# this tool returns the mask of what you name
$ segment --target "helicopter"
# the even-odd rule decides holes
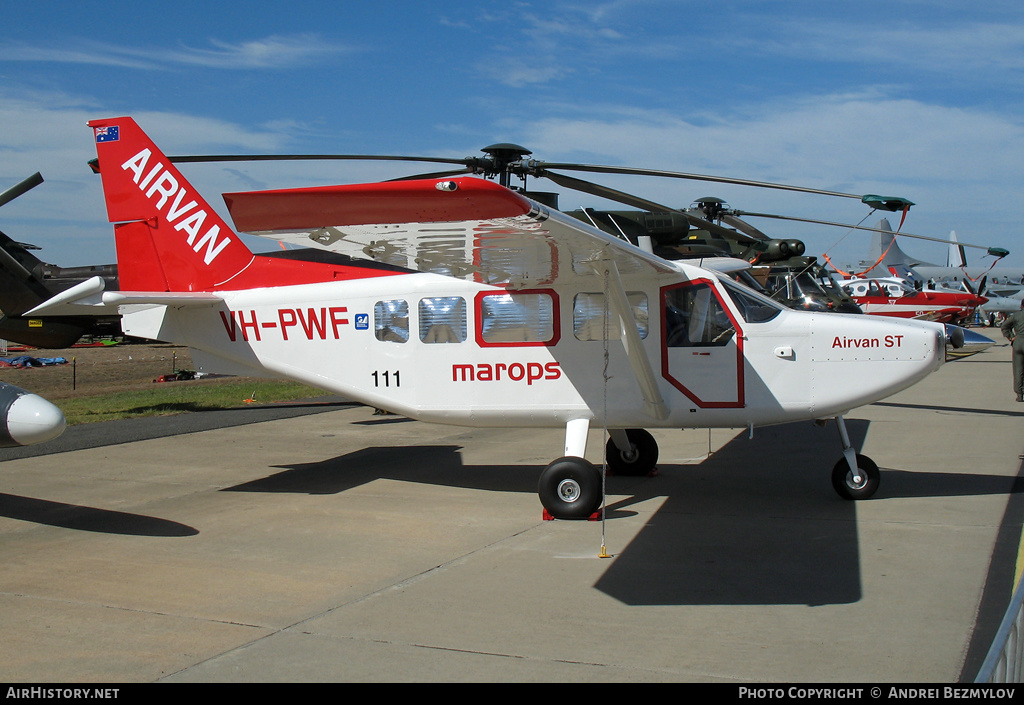
[[[91,277],[101,276],[108,288],[117,288],[116,265],[111,264],[74,267],[62,267],[44,262],[33,253],[41,248],[31,244],[18,242],[0,231],[0,339],[40,348],[66,348],[74,344],[84,335],[111,336],[120,335],[119,317],[115,316],[100,318],[89,316],[74,316],[39,318],[24,316],[26,312],[53,296]],[[0,208],[44,182],[40,173],[36,173],[0,193]]]
[[[772,238],[741,219],[742,215],[782,218],[768,214],[746,213],[729,208],[723,200],[713,197],[700,198],[687,209],[673,208],[641,197],[560,173],[565,170],[613,174],[650,176],[748,186],[856,199],[876,210],[893,211],[908,209],[913,203],[904,198],[853,194],[800,186],[700,174],[629,167],[539,161],[529,158],[533,152],[515,143],[498,143],[482,148],[483,155],[460,158],[383,155],[241,155],[171,156],[170,161],[183,163],[237,161],[338,160],[417,161],[458,165],[462,168],[404,177],[400,180],[447,177],[470,174],[496,179],[500,185],[517,191],[549,207],[558,209],[558,194],[528,189],[527,178],[545,178],[563,187],[638,208],[631,211],[611,211],[585,208],[565,213],[657,255],[671,260],[713,257],[736,257],[758,264],[750,274],[767,288],[770,296],[792,307],[859,314],[860,309],[813,257],[804,257],[805,245],[801,240]],[[523,182],[519,187],[512,183],[516,176]],[[744,283],[754,285],[748,276]]]

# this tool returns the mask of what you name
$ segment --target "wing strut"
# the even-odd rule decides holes
[[[606,276],[608,283],[608,301],[610,310],[615,314],[619,324],[620,338],[644,399],[646,413],[655,418],[663,420],[669,416],[669,410],[658,389],[656,377],[642,344],[634,315],[630,306],[615,263],[612,259],[591,263],[592,267],[601,275]]]

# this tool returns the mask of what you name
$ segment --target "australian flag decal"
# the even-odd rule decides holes
[[[107,127],[95,127],[95,138],[97,143],[119,141],[119,126],[111,126]]]

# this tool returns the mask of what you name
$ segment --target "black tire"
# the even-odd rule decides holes
[[[563,457],[552,462],[541,474],[538,487],[538,493],[542,504],[551,516],[557,519],[586,519],[593,515],[600,507],[603,497],[601,471],[584,459],[576,457]]]
[[[880,481],[880,473],[877,465],[869,457],[857,454],[855,459],[862,474],[862,482],[856,485],[852,482],[853,474],[844,456],[834,467],[832,473],[832,484],[837,493],[846,500],[862,500],[867,499],[874,495],[878,488]]]
[[[629,440],[634,449],[631,453],[624,453],[617,447],[612,439],[608,440],[606,447],[606,459],[608,467],[612,474],[620,476],[645,476],[655,469],[659,455],[659,449],[656,439],[645,429],[626,429],[626,433]]]

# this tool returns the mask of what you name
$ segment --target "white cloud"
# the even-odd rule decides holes
[[[716,175],[813,187],[855,194],[902,196],[915,202],[905,230],[918,234],[945,237],[952,228],[979,244],[1007,247],[1018,254],[1018,224],[1024,217],[1017,192],[1024,179],[1024,126],[1019,121],[978,109],[961,109],[871,94],[808,97],[802,100],[750,106],[742,113],[702,115],[689,119],[661,112],[607,110],[598,105],[585,112],[602,118],[549,118],[521,125],[518,139],[541,160],[568,160]],[[709,194],[726,198],[735,208],[854,223],[869,212],[859,202],[681,180],[575,174],[585,178],[677,207]],[[574,207],[588,198],[570,194],[562,206]]]
[[[0,133],[0,192],[39,171],[45,182],[0,209],[0,228],[15,240],[31,242],[44,248],[43,259],[63,266],[114,261],[113,239],[104,208],[100,180],[86,165],[96,155],[87,121],[116,115],[91,99],[65,93],[0,90],[0,124],[12,127]],[[289,141],[289,131],[251,129],[229,122],[179,113],[139,111],[130,113],[166,153],[274,152],[284,150]],[[195,168],[188,176],[216,209],[224,206],[219,200],[226,173],[230,179],[230,166]],[[236,177],[235,183],[248,188],[248,182]]]
[[[334,41],[328,41],[316,34],[274,36],[232,43],[211,39],[209,48],[184,46],[171,48],[156,45],[137,47],[86,40],[76,40],[59,47],[23,42],[6,42],[0,45],[0,61],[12,61],[87,64],[150,70],[179,66],[200,66],[208,68],[233,70],[242,69],[288,68],[317,62],[353,50],[350,46]]]
[[[860,18],[840,21],[826,17],[812,17],[804,19],[777,19],[769,15],[758,18],[756,30],[737,27],[735,32],[722,38],[721,47],[728,52],[730,47],[753,56],[790,58],[804,62],[824,61],[833,64],[864,65],[864,81],[897,82],[904,80],[919,81],[922,75],[932,76],[932,80],[968,81],[980,85],[1003,81],[1024,66],[1024,27],[1016,17],[1008,16],[995,21],[970,20],[961,22],[947,22],[928,13],[915,18],[905,18],[889,23],[882,23]],[[913,71],[913,77],[906,77],[905,71]],[[1014,81],[1020,83],[1019,74]]]

